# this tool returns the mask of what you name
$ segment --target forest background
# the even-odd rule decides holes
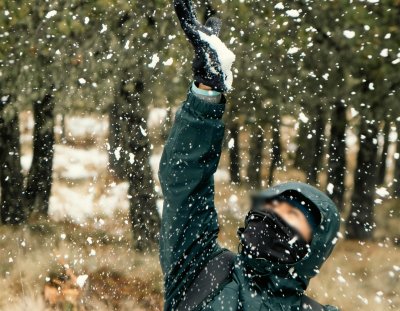
[[[162,208],[162,196],[157,176],[158,162],[176,110],[184,99],[192,78],[191,67],[192,51],[178,24],[170,0],[19,1],[4,0],[0,4],[0,285],[0,310],[162,310],[162,278],[158,260],[157,240]],[[336,305],[345,310],[398,310],[400,306],[399,226],[400,222],[400,74],[400,0],[279,1],[205,0],[196,2],[200,21],[217,14],[223,21],[222,39],[236,54],[234,88],[229,94],[225,117],[226,133],[221,163],[216,175],[216,203],[219,213],[221,243],[234,251],[237,246],[236,228],[241,225],[248,208],[248,193],[287,180],[305,181],[318,187],[333,199],[341,211],[342,225],[335,252],[312,283],[308,292],[321,302]]]

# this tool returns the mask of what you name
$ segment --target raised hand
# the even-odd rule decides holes
[[[229,91],[232,85],[233,77],[231,69],[235,56],[218,37],[221,27],[221,20],[212,16],[206,21],[205,25],[200,24],[193,9],[191,0],[174,0],[174,4],[175,10],[183,30],[194,48],[195,54],[192,66],[195,81],[211,87],[214,90],[222,92]]]

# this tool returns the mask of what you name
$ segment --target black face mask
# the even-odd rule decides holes
[[[281,264],[289,264],[297,262],[307,254],[309,246],[297,231],[284,221],[281,217],[271,210],[266,210],[261,212],[255,211],[250,211],[247,215],[245,221],[245,228],[239,228],[237,232],[241,241],[242,246],[242,252],[246,257],[255,258],[263,258]]]

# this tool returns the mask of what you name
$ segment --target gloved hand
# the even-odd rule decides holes
[[[199,83],[209,86],[214,90],[221,92],[229,91],[231,89],[233,78],[231,67],[235,59],[235,54],[226,47],[226,46],[218,37],[221,27],[221,23],[220,19],[211,16],[204,25],[200,24],[193,9],[191,0],[174,0],[174,6],[181,25],[188,39],[194,47],[195,55],[192,67],[194,74],[194,80]]]

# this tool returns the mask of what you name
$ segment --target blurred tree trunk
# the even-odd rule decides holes
[[[395,165],[394,170],[393,193],[393,197],[400,198],[400,119],[398,119],[396,123],[397,137],[396,148],[396,152],[394,161]]]
[[[305,154],[308,146],[309,145],[309,141],[307,137],[309,133],[309,123],[304,123],[300,120],[299,131],[296,140],[297,147],[294,162],[294,166],[298,169],[303,170],[301,171],[306,171],[307,167],[306,163],[307,159]]]
[[[110,107],[109,112],[109,126],[108,141],[109,145],[108,156],[108,165],[110,170],[114,176],[121,180],[127,179],[127,148],[126,135],[127,125],[126,116],[127,103],[118,95],[116,95],[113,102]]]
[[[272,145],[270,149],[271,151],[270,157],[271,159],[271,163],[269,169],[268,185],[271,186],[273,182],[274,178],[274,172],[276,168],[282,166],[283,164],[282,151],[280,139],[280,118],[279,114],[276,114],[272,119]]]
[[[55,136],[54,129],[55,124],[54,113],[54,101],[53,90],[54,86],[51,86],[50,90],[46,93],[42,100],[35,101],[33,105],[34,120],[33,141],[33,154],[32,163],[27,178],[26,187],[24,193],[24,204],[28,211],[40,215],[47,216],[52,184],[52,171],[54,151]]]
[[[146,103],[143,101],[142,94],[144,90],[144,85],[142,81],[130,79],[126,77],[121,85],[120,94],[130,109],[126,116],[128,130],[124,134],[126,135],[129,158],[129,165],[127,171],[128,175],[129,187],[128,193],[130,197],[130,217],[135,250],[143,251],[147,250],[150,246],[158,243],[159,230],[160,226],[160,217],[156,205],[156,194],[154,188],[154,184],[150,162],[150,147],[147,124],[147,117],[148,111]]]
[[[300,122],[299,134],[297,140],[298,147],[296,153],[295,162],[295,166],[306,173],[307,182],[314,185],[317,184],[318,174],[321,169],[323,152],[324,150],[324,142],[325,138],[324,135],[325,123],[323,110],[321,105],[317,104],[312,110],[308,111],[309,117],[308,123]]]
[[[161,127],[161,132],[160,137],[164,140],[162,141],[166,141],[169,135],[170,131],[172,127],[173,113],[172,115],[171,103],[174,101],[170,98],[173,96],[167,96],[169,95],[166,96],[167,100],[166,117]]]
[[[228,124],[228,139],[229,155],[230,162],[229,165],[230,179],[232,183],[241,184],[240,171],[240,159],[239,136],[239,132],[240,124],[231,111],[231,120]],[[229,145],[229,144],[233,143],[233,145]]]
[[[313,148],[309,151],[311,151],[311,165],[308,170],[308,182],[314,185],[318,184],[318,175],[321,170],[322,164],[322,158],[324,153],[324,149],[325,133],[324,135],[325,127],[325,120],[322,105],[317,105],[315,113],[315,122],[314,129],[315,133],[312,138],[313,144]]]
[[[379,185],[383,185],[384,183],[385,178],[386,174],[386,165],[388,150],[390,142],[389,143],[389,138],[391,127],[391,122],[387,119],[384,123],[383,133],[384,137],[383,147],[382,152],[380,156],[378,167],[377,184]]]
[[[374,226],[374,211],[373,211],[376,180],[377,153],[378,147],[377,142],[378,126],[371,108],[364,109],[361,119],[359,135],[360,148],[357,157],[357,166],[354,175],[354,188],[351,200],[351,209],[346,222],[347,238],[352,239],[365,240],[372,239]]]
[[[23,208],[22,196],[23,180],[22,169],[20,159],[20,144],[19,119],[18,110],[10,102],[10,96],[2,96],[0,103],[0,184],[1,191],[0,202],[0,222],[4,224],[17,224],[22,223],[25,219],[25,212]]]
[[[261,185],[261,173],[262,155],[264,140],[263,130],[261,126],[255,125],[251,132],[252,134],[250,138],[249,155],[249,164],[247,170],[247,176],[249,185],[253,189],[259,189]]]
[[[62,144],[66,144],[66,114],[63,112],[61,115],[61,125],[60,123],[61,131],[60,140]]]
[[[346,124],[346,106],[339,100],[334,103],[334,109],[332,113],[330,136],[328,166],[328,175],[327,184],[334,187],[330,190],[328,188],[328,194],[337,206],[340,211],[342,211],[344,207],[345,181],[346,161],[346,143],[345,138]]]
[[[206,0],[204,4],[205,7],[203,19],[203,24],[209,18],[217,14],[217,12],[213,7],[209,0]]]
[[[127,100],[121,94],[121,90],[124,88],[124,77],[125,79],[124,73],[120,76],[122,80],[117,83],[116,88],[120,93],[116,92],[112,103],[109,108],[108,114],[109,120],[108,142],[109,146],[108,153],[108,168],[111,174],[116,178],[120,180],[125,180],[129,179],[128,175],[129,163],[128,137],[129,133],[129,129],[128,120],[131,109]],[[124,44],[128,38],[128,33],[123,31],[127,28],[126,23],[133,18],[130,11],[121,11],[118,20],[116,34],[121,44]],[[121,63],[122,72],[126,72],[128,64],[126,63]]]

